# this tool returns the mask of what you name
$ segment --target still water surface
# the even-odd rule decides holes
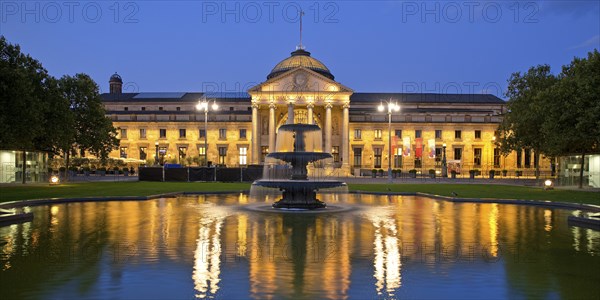
[[[353,299],[426,298],[545,298],[600,299],[600,232],[566,225],[569,211],[512,205],[453,203],[409,196],[337,195],[320,197],[332,204],[360,206],[359,210],[333,214],[287,214],[254,212],[240,208],[257,201],[241,194],[193,196],[138,202],[71,203],[32,208],[35,218],[33,222],[0,228],[0,289],[3,299],[22,298],[54,299],[113,298],[173,299],[212,298],[232,299],[243,298],[349,298]]]

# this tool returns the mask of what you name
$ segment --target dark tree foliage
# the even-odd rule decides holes
[[[499,143],[503,152],[508,153],[513,150],[520,150],[526,148],[533,149],[537,154],[542,153],[553,157],[576,154],[580,155],[581,161],[579,187],[583,184],[583,163],[586,154],[600,151],[600,55],[598,50],[588,53],[587,58],[575,58],[569,65],[563,66],[562,72],[557,76],[551,75],[549,66],[545,65],[530,68],[525,74],[513,73],[509,81],[507,111],[499,128],[501,135]]]
[[[0,148],[19,150],[42,150],[57,154],[63,154],[66,158],[77,149],[86,150],[102,159],[107,159],[109,152],[119,146],[116,132],[102,105],[97,84],[87,75],[64,76],[58,80],[49,75],[40,62],[23,53],[18,45],[9,44],[4,37],[0,35]]]

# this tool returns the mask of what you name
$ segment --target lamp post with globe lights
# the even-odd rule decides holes
[[[207,143],[207,134],[208,132],[207,130],[208,120],[209,102],[205,97],[201,102],[200,100],[196,106],[197,111],[204,111],[204,136],[205,134],[204,141],[205,143],[204,152],[205,163],[207,167],[208,165],[207,154],[208,150]],[[211,105],[212,110],[217,111],[219,107],[215,100],[214,99],[212,106]]]
[[[400,112],[400,106],[397,102],[393,102],[391,98],[390,100],[386,101],[387,106],[388,122],[388,182],[391,183],[393,182],[392,177],[392,173],[391,162],[392,158],[391,141],[391,122],[392,112]],[[378,107],[378,110],[381,112],[385,111],[386,107],[382,101]]]

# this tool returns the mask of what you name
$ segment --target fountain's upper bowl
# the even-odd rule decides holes
[[[303,162],[308,163],[316,161],[334,157],[330,153],[318,152],[274,152],[276,153],[271,153],[266,156],[269,158],[273,158],[281,160],[289,163],[296,162]]]
[[[279,131],[294,132],[305,132],[316,131],[320,131],[320,127],[316,125],[310,124],[285,124],[279,127]]]

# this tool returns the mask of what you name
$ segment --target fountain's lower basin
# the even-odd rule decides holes
[[[316,194],[319,189],[335,188],[337,187],[346,186],[346,183],[340,181],[328,180],[321,181],[299,180],[257,180],[252,185],[270,188],[276,188],[283,192],[281,199],[272,204],[273,208],[296,209],[302,209],[309,210],[325,208],[326,204],[316,198]]]

